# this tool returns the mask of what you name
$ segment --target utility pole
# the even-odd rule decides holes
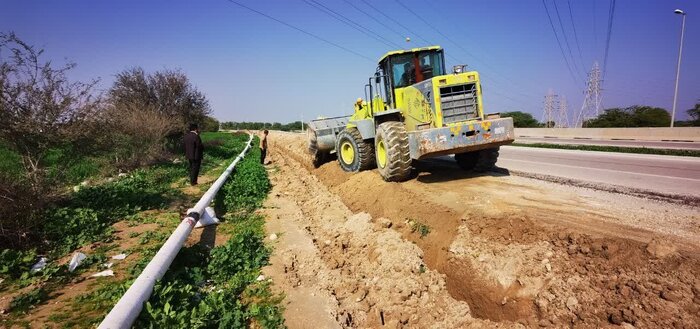
[[[559,103],[559,108],[557,118],[555,125],[555,127],[562,128],[568,128],[569,126],[568,113],[568,106],[567,101],[565,96],[561,96]]]
[[[600,112],[600,107],[602,99],[601,88],[602,83],[600,69],[597,61],[594,64],[588,75],[586,86],[584,101],[574,123],[574,127],[579,128],[583,127],[583,123],[587,120],[598,116]]]
[[[304,132],[304,123],[303,112],[301,115],[301,130],[303,134]]]
[[[544,104],[543,115],[542,120],[547,128],[551,128],[551,123],[555,122],[554,118],[554,114],[559,106],[559,102],[558,95],[554,94],[553,90],[550,88],[547,94],[544,99]]]
[[[675,84],[673,104],[672,110],[672,114],[670,126],[672,129],[674,126],[675,114],[677,102],[677,98],[679,78],[681,62],[681,58],[683,46],[684,31],[685,25],[686,13],[679,9],[677,9],[673,12],[682,16],[682,24],[680,40],[679,52],[677,64],[677,70]]]

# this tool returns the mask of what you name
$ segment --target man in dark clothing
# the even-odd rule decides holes
[[[264,130],[263,134],[260,137],[260,144],[261,154],[260,163],[264,165],[265,163],[264,161],[266,157],[268,141],[267,140],[268,130]]]
[[[199,135],[199,130],[197,124],[190,124],[189,129],[190,131],[184,136],[185,154],[189,162],[189,167],[190,185],[197,185],[197,180],[203,156],[203,147],[201,139]]]

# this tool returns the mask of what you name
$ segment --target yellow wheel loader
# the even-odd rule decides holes
[[[514,142],[513,122],[511,118],[500,118],[499,113],[484,115],[480,81],[478,72],[465,70],[463,65],[454,66],[452,72],[445,72],[444,51],[438,46],[388,52],[381,58],[376,71],[365,87],[365,98],[356,100],[354,113],[349,116],[314,120],[308,123],[308,147],[314,166],[318,167],[329,159],[334,152],[342,169],[349,172],[356,172],[376,167],[385,181],[403,181],[410,177],[413,160],[453,154],[459,166],[465,170],[484,171],[491,169],[497,161],[499,146]]]

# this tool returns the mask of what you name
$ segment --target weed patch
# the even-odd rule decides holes
[[[416,232],[421,236],[419,237],[423,238],[426,236],[431,232],[431,228],[427,225],[414,219],[410,219],[409,218],[408,223],[411,229],[411,232]]]
[[[257,281],[261,268],[268,264],[271,251],[264,243],[264,219],[253,213],[262,203],[271,187],[265,170],[257,161],[259,155],[251,151],[240,163],[233,177],[224,185],[216,202],[234,215],[235,221],[229,240],[224,244],[209,251],[198,245],[182,249],[163,279],[157,284],[151,297],[137,320],[136,327],[238,328],[243,327],[284,328],[281,303],[283,296],[272,294],[268,281]]]

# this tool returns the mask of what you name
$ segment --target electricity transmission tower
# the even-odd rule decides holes
[[[544,99],[544,107],[542,121],[545,125],[545,127],[550,128],[555,124],[555,118],[554,120],[555,111],[558,111],[559,103],[559,96],[555,94],[550,88],[548,92]]]
[[[559,106],[557,114],[557,118],[555,123],[555,127],[560,128],[565,128],[569,127],[568,110],[568,104],[565,96],[561,96],[559,103]]]
[[[582,127],[584,122],[599,115],[602,97],[601,92],[601,74],[599,66],[597,62],[595,62],[588,76],[588,80],[586,86],[584,101],[575,121],[574,126],[578,128]]]

